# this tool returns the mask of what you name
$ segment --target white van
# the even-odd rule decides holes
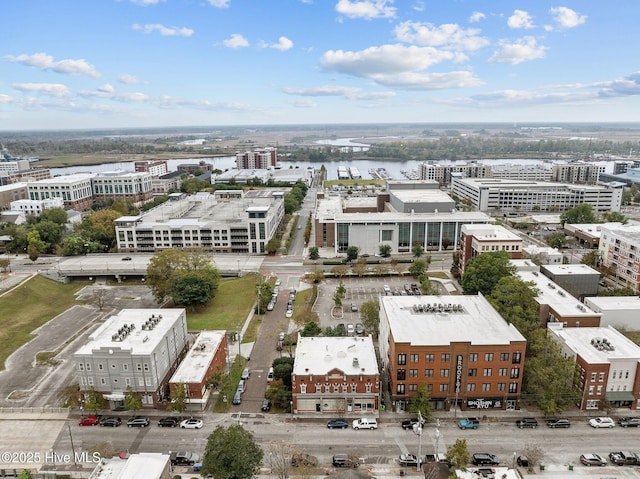
[[[273,381],[274,377],[274,372],[273,367],[271,367],[268,372],[267,379],[268,383],[269,382]]]
[[[250,374],[250,370],[248,367],[244,368],[241,377],[242,380],[246,380],[249,378]]]

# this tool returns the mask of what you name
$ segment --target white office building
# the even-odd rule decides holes
[[[65,209],[71,209],[82,211],[90,208],[93,203],[93,193],[91,180],[95,175],[91,173],[75,173],[77,174],[58,176],[51,178],[28,183],[29,198],[33,200],[44,200],[50,198],[58,197],[63,199]]]
[[[625,285],[635,290],[640,290],[640,225],[622,225],[606,224],[601,226],[599,247],[599,253],[602,263],[612,271],[617,283],[621,285]]]
[[[56,197],[42,200],[31,200],[25,199],[11,202],[10,207],[11,211],[18,211],[23,212],[26,214],[40,215],[45,209],[54,208],[64,208],[64,202],[62,198]]]

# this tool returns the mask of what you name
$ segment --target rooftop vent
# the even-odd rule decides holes
[[[602,351],[614,351],[615,347],[609,342],[607,338],[600,338],[596,337],[591,340],[591,343],[597,350]]]

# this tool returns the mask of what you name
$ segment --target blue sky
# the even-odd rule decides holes
[[[11,130],[220,125],[453,122],[604,122],[640,120],[640,68],[639,37],[640,1],[559,0],[261,0],[24,0],[3,2],[0,54],[0,130]]]

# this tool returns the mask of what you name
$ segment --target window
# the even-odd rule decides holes
[[[419,355],[417,354],[411,354],[410,357],[410,362],[415,363],[419,362]]]
[[[521,363],[521,353],[519,352],[514,352],[512,356],[512,362],[513,364],[517,364]]]
[[[142,365],[141,363],[137,363],[136,365],[136,369],[138,372],[142,371]]]
[[[350,386],[351,390],[352,393],[356,393],[357,391],[357,385],[356,383],[352,383]]]
[[[486,363],[487,362],[492,362],[494,358],[494,353],[485,353],[484,358]]]
[[[303,382],[300,386],[301,395],[302,394],[306,394],[307,385],[304,383]]]
[[[144,371],[148,372],[149,370],[149,365],[148,363],[144,363]]]
[[[78,370],[80,371],[84,371],[84,364],[82,363],[78,363]]]
[[[468,376],[473,377],[477,376],[477,369],[475,368],[471,368],[469,369],[468,370]]]
[[[410,384],[409,387],[409,391],[412,392],[417,392],[418,387],[417,384]]]
[[[601,395],[603,391],[603,387],[600,385],[598,386],[597,387],[597,395]]]
[[[94,381],[93,377],[88,377],[87,380],[89,386],[93,386],[94,385]]]
[[[433,391],[433,384],[427,384],[427,392],[431,394]]]
[[[509,386],[509,393],[517,393],[518,391],[518,383],[510,383]]]
[[[409,372],[409,377],[412,378],[417,378],[418,376],[418,370],[416,369],[410,369]]]
[[[123,363],[122,366],[123,371],[128,371],[128,363]]]
[[[434,354],[426,354],[425,357],[425,361],[428,362],[434,362],[435,358],[434,359]]]
[[[513,378],[519,378],[519,373],[520,369],[518,368],[512,368],[511,370],[510,377]]]
[[[405,385],[403,384],[398,384],[396,388],[396,393],[401,395],[405,394]]]
[[[448,353],[443,353],[441,356],[441,361],[444,362],[449,362],[450,360],[450,354]]]
[[[504,383],[498,383],[497,386],[497,390],[500,391],[505,391],[506,387],[506,384]]]
[[[483,392],[487,392],[491,390],[491,384],[489,383],[483,383],[482,386],[482,390]]]
[[[100,383],[101,385],[105,385],[106,383],[106,379],[104,378],[100,378]]]
[[[397,380],[405,380],[406,378],[406,370],[404,369],[398,369],[397,372]]]
[[[398,354],[397,363],[399,365],[406,365],[406,354],[402,353],[403,354]]]
[[[508,361],[509,357],[509,353],[500,353],[500,361]]]
[[[449,377],[449,369],[440,369],[440,377]]]
[[[477,362],[478,360],[478,354],[476,353],[473,353],[469,354],[469,361],[472,362]]]
[[[86,363],[85,367],[86,371],[91,371],[91,365],[90,363]]]
[[[506,368],[500,368],[499,371],[499,376],[507,376],[508,369]]]
[[[596,377],[597,373],[596,372],[592,372],[591,375],[591,381],[596,381]]]
[[[442,392],[447,392],[448,390],[448,384],[440,384],[439,387],[439,391]]]
[[[612,379],[616,379],[616,372],[615,369],[612,373]]]
[[[425,369],[424,372],[424,376],[427,377],[433,377],[434,373],[434,370],[432,369]]]
[[[371,393],[372,391],[372,385],[371,383],[367,383],[365,387],[367,393]]]
[[[490,368],[485,368],[483,372],[483,374],[485,377],[489,377],[492,376],[492,369]]]
[[[628,369],[625,373],[625,379],[628,379],[629,377],[629,371]]]
[[[467,390],[468,392],[472,392],[476,390],[476,384],[474,383],[468,383],[467,386]]]
[[[605,374],[604,372],[600,372],[599,375],[599,382],[603,382],[604,380]]]
[[[103,364],[102,363],[98,363],[98,370],[101,371],[104,369],[103,366]]]
[[[381,241],[387,241],[389,242],[393,240],[393,230],[382,230],[381,233]]]
[[[589,386],[588,393],[588,395],[592,396],[594,393],[594,388],[595,390],[594,386]]]

